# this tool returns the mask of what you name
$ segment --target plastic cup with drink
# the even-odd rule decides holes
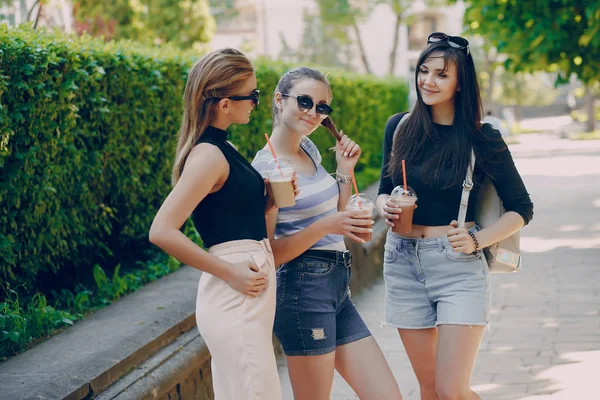
[[[287,160],[283,158],[276,158],[269,161],[266,175],[269,180],[274,199],[275,205],[279,208],[294,206],[296,204],[295,199],[295,193],[293,184],[294,168],[292,164]]]
[[[390,196],[390,201],[397,207],[401,208],[403,212],[399,215],[400,219],[394,220],[394,226],[391,230],[395,233],[410,233],[412,229],[412,222],[415,205],[417,198],[415,191],[407,185],[406,168],[405,160],[402,160],[403,186],[396,186],[393,190]]]
[[[389,200],[397,207],[401,207],[402,211],[399,215],[399,219],[393,220],[394,226],[391,230],[395,233],[410,233],[412,229],[412,223],[414,210],[417,197],[413,189],[407,186],[396,186],[392,192]]]
[[[363,193],[357,193],[359,194],[352,195],[349,199],[346,208],[347,211],[356,210],[360,210],[364,211],[357,217],[353,217],[356,219],[365,219],[369,220],[370,224],[368,225],[357,225],[357,227],[366,228],[372,228],[373,220],[373,212],[375,205],[372,199],[367,195]],[[370,241],[372,237],[372,232],[366,232],[363,233],[359,232],[353,232],[356,236],[362,239],[366,242]]]

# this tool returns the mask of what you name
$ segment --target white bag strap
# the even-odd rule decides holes
[[[465,179],[463,183],[463,187],[458,217],[458,227],[464,227],[467,211],[469,199],[470,192],[473,187],[473,182],[472,177],[475,164],[475,154],[472,148],[471,155]]]

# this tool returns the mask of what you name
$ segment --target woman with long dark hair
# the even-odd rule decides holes
[[[389,119],[385,129],[384,155],[377,207],[391,228],[398,222],[403,210],[389,198],[395,186],[403,184],[402,160],[405,160],[407,180],[418,196],[418,207],[414,211],[412,231],[398,235],[390,229],[385,243],[384,276],[386,287],[386,324],[398,330],[420,385],[421,400],[451,399],[480,399],[470,388],[470,379],[480,344],[489,321],[490,295],[488,268],[482,249],[500,241],[519,230],[533,218],[533,205],[508,149],[499,132],[487,124],[481,124],[481,100],[475,68],[467,39],[438,32],[430,35],[427,45],[418,59],[415,77],[417,100],[412,112],[396,114]],[[491,226],[481,230],[474,222],[474,211],[477,194],[486,176],[491,179],[507,212]],[[457,220],[463,187],[472,148],[476,156],[471,193],[464,227],[458,227]]]

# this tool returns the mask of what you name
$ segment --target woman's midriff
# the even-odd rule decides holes
[[[414,238],[429,238],[442,236],[447,235],[448,231],[451,229],[450,225],[438,226],[431,226],[413,225],[410,233],[405,233],[399,234],[403,237]],[[474,222],[465,222],[465,228],[470,228],[474,226]]]

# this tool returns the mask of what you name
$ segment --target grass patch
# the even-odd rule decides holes
[[[576,134],[569,137],[570,140],[600,140],[600,130],[596,130],[593,132],[588,132]]]
[[[588,115],[587,110],[583,109],[585,110],[575,110],[570,113],[571,117],[575,120],[581,122],[587,122],[588,120]],[[600,119],[600,107],[595,107],[594,112],[596,120],[599,121]]]
[[[95,265],[93,269],[94,287],[87,287],[80,283],[73,289],[51,290],[48,297],[40,292],[28,297],[20,296],[18,287],[13,288],[7,283],[0,282],[0,293],[4,292],[4,297],[0,303],[0,363],[7,359],[40,343],[94,312],[112,303],[125,295],[136,291],[145,285],[179,269],[182,264],[176,259],[163,252],[158,252],[156,257],[150,262],[138,262],[123,271],[118,264],[109,276],[101,266]],[[198,245],[204,247],[202,240],[190,221],[183,226],[183,233]]]
[[[53,291],[51,296],[55,299],[52,306],[48,304],[48,298],[43,294],[38,292],[28,299],[20,298],[16,288],[2,286],[6,297],[0,304],[0,361],[4,361],[8,358],[32,347],[93,312],[111,303],[126,294],[136,291],[145,284],[156,280],[178,269],[182,263],[163,253],[159,258],[136,270],[122,274],[118,265],[110,277],[99,265],[94,266],[93,275],[96,287],[92,288],[87,288],[80,284],[72,291],[63,289],[59,292]]]
[[[543,130],[537,129],[530,129],[521,127],[520,123],[516,122],[512,124],[510,132],[511,132],[511,135],[516,135],[532,133],[539,133],[543,132]]]

